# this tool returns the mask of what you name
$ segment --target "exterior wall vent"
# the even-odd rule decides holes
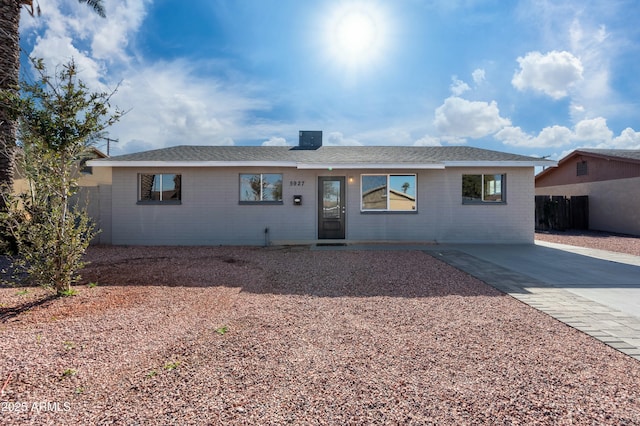
[[[322,131],[299,131],[299,144],[298,149],[305,149],[314,150],[320,148],[322,145]]]
[[[588,172],[587,161],[581,161],[576,164],[576,176],[583,176],[588,175]]]

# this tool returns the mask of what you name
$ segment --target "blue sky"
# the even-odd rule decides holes
[[[34,19],[24,11],[21,22],[21,46],[28,54],[45,59],[51,69],[73,58],[80,66],[83,80],[94,90],[117,90],[112,102],[129,113],[110,130],[110,137],[119,141],[111,146],[111,155],[176,145],[297,145],[298,130],[323,130],[324,145],[465,145],[557,159],[580,147],[640,149],[640,28],[637,24],[640,3],[635,0],[400,0],[394,1],[304,0],[105,0],[107,19],[100,18],[75,0],[39,0],[42,16]],[[25,64],[22,74],[29,75],[31,69]]]

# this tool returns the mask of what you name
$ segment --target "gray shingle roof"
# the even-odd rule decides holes
[[[324,164],[328,163],[341,164],[441,164],[447,162],[520,162],[524,163],[539,162],[550,166],[556,163],[537,158],[465,146],[427,147],[395,146],[324,146],[314,150],[307,150],[294,147],[250,146],[177,146],[167,148],[111,157],[97,162],[103,163],[144,162],[286,162],[314,164]]]
[[[636,160],[640,161],[640,150],[611,149],[585,149],[577,149],[576,151],[611,157],[614,157],[631,160]]]

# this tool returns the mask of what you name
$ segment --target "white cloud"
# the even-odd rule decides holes
[[[253,111],[267,108],[266,103],[254,99],[249,95],[234,87],[228,87],[210,78],[206,80],[195,76],[196,64],[178,61],[167,63],[157,63],[127,74],[131,77],[123,81],[118,91],[113,98],[113,103],[125,110],[132,110],[109,130],[112,135],[119,138],[123,149],[128,152],[126,145],[129,140],[148,141],[159,147],[181,144],[202,145],[224,145],[233,144],[233,139],[244,125],[248,111]]]
[[[450,90],[453,96],[459,97],[464,93],[471,90],[471,88],[465,81],[461,80],[454,74],[451,78],[452,82],[450,86]],[[476,86],[483,83],[485,79],[485,71],[482,69],[475,69],[471,75],[473,80]]]
[[[255,89],[249,81],[238,84],[227,80],[223,82],[215,77],[202,77],[197,70],[213,68],[208,64],[176,60],[168,62],[146,63],[139,61],[130,50],[128,42],[139,29],[151,0],[116,0],[105,2],[107,19],[101,18],[85,5],[78,5],[76,0],[48,0],[41,18],[24,27],[21,31],[36,31],[37,35],[31,55],[43,58],[50,72],[73,58],[78,67],[80,79],[93,91],[110,91],[120,84],[111,104],[129,112],[117,123],[109,129],[109,137],[120,141],[111,145],[113,153],[124,153],[179,144],[220,145],[234,144],[234,138],[245,138],[248,133],[257,138],[280,132],[267,122],[247,123],[252,112],[269,108],[269,104],[253,95]]]
[[[539,134],[539,135],[531,140],[532,146],[539,147],[557,147],[570,144],[572,140],[572,132],[569,128],[562,126],[555,125],[553,126],[544,128]]]
[[[443,142],[449,145],[463,145],[467,144],[467,139],[463,137],[453,136],[445,136],[447,135],[440,137],[441,142]]]
[[[573,144],[583,148],[634,149],[640,149],[640,133],[630,128],[623,130],[620,135],[614,138],[613,133],[608,127],[606,120],[602,116],[592,119],[582,120],[576,124],[573,130],[563,126],[553,126],[543,129],[536,137],[525,133],[520,127],[506,127],[493,136],[506,145],[532,148],[561,147]]]
[[[615,149],[627,149],[640,150],[640,133],[631,128],[627,127],[621,132],[619,136],[606,139],[598,139],[597,134],[592,138],[586,139],[581,143],[579,147],[584,148]],[[605,133],[601,129],[600,133]]]
[[[72,59],[78,64],[81,78],[92,90],[106,90],[104,83],[106,79],[106,63],[128,62],[129,57],[125,50],[129,38],[139,29],[146,12],[146,6],[151,0],[105,1],[106,18],[100,17],[86,5],[79,5],[74,0],[48,0],[44,6],[42,16],[36,19],[29,19],[37,22],[20,29],[24,31],[37,30],[38,34],[33,50],[30,55],[43,59],[50,71],[61,63],[65,63]]]
[[[569,89],[583,78],[583,66],[579,58],[566,51],[553,51],[544,55],[539,52],[535,51],[527,53],[524,57],[519,57],[517,60],[520,66],[520,70],[516,72],[512,80],[513,86],[522,91],[529,89],[542,92],[555,99],[560,99],[567,96]]]
[[[148,141],[138,140],[128,140],[126,144],[120,144],[118,140],[110,143],[110,147],[107,146],[107,141],[102,144],[98,143],[97,148],[98,148],[105,153],[107,153],[112,156],[117,155],[128,153],[145,151],[155,149],[160,147]]]
[[[486,78],[486,74],[484,69],[477,69],[472,72],[472,77],[476,85],[479,85],[484,82]]]
[[[589,28],[585,31],[583,23],[578,18],[574,18],[569,29],[569,35],[571,46],[574,51],[584,51],[596,44],[601,44],[607,40],[610,35],[606,29],[606,25],[600,24],[593,28]]]
[[[104,91],[105,87],[102,81],[105,70],[101,63],[93,59],[85,53],[80,51],[74,46],[71,38],[64,35],[47,34],[46,37],[39,38],[30,55],[34,57],[43,59],[44,62],[50,75],[58,71],[61,64],[65,64],[73,59],[79,72],[80,77],[88,86],[91,90],[98,91]]]
[[[599,142],[607,143],[611,141],[614,133],[609,129],[605,118],[601,117],[598,117],[593,119],[583,120],[577,123],[575,127],[575,139],[582,141]]]
[[[502,129],[495,134],[494,138],[502,142],[507,145],[516,146],[530,146],[531,141],[532,137],[526,133],[519,127],[508,126]]]
[[[573,98],[574,102],[583,106],[583,110],[571,109],[572,118],[577,121],[590,115],[615,115],[622,112],[622,108],[627,108],[618,105],[616,100],[618,96],[611,87],[610,78],[613,71],[611,65],[612,59],[617,53],[620,45],[626,43],[619,38],[615,40],[608,32],[604,25],[591,23],[575,18],[572,22],[569,30],[571,47],[580,57],[584,68],[584,79],[577,83]]]
[[[508,127],[497,133],[493,136],[507,145],[522,147],[555,147],[564,146],[570,144],[572,140],[572,131],[567,127],[554,125],[556,126],[546,127],[535,137],[527,134],[518,127]]]
[[[613,148],[622,149],[640,149],[640,132],[637,132],[631,128],[625,128],[618,137],[614,138],[611,144]]]
[[[272,137],[262,143],[262,146],[290,146],[287,142],[285,138],[279,137]]]
[[[138,30],[146,14],[146,5],[150,4],[151,0],[129,0],[125,2],[114,2],[110,1],[105,4],[107,17],[103,22],[98,22],[91,45],[93,56],[100,59],[109,60],[119,59],[125,61],[127,57],[124,53],[124,49],[128,44],[128,40],[131,34]]]
[[[358,140],[351,138],[347,138],[340,132],[330,132],[327,137],[326,143],[323,145],[332,146],[356,146],[363,145]]]
[[[416,146],[440,146],[442,145],[439,138],[427,135],[425,135],[425,136],[415,141],[413,145]]]
[[[586,118],[601,116],[611,119],[618,118],[632,119],[638,116],[638,105],[622,100],[628,97],[629,86],[623,85],[624,92],[618,92],[617,82],[619,78],[625,79],[630,70],[628,68],[629,48],[635,49],[637,32],[637,25],[634,20],[628,18],[635,13],[629,7],[630,3],[623,1],[597,0],[586,2],[543,0],[518,2],[519,19],[528,22],[535,22],[538,28],[539,44],[549,49],[566,50],[579,59],[583,68],[582,79],[576,82],[568,92],[571,97],[571,104],[579,107],[570,109],[571,118],[574,123]]]
[[[393,127],[380,128],[372,127],[366,131],[354,133],[352,137],[358,144],[375,145],[403,145],[407,146],[413,143],[414,139],[406,127]],[[408,127],[412,127],[409,124]]]
[[[452,83],[450,86],[451,93],[455,96],[459,96],[463,94],[465,92],[470,90],[470,88],[467,83],[463,81],[458,79],[457,76],[452,76]]]
[[[584,115],[586,110],[584,106],[574,102],[573,101],[570,105],[570,113],[572,117],[580,116]]]
[[[504,127],[511,124],[510,120],[500,116],[499,110],[495,101],[489,103],[478,101],[470,101],[457,97],[450,97],[445,100],[443,104],[435,110],[435,115],[434,124],[437,130],[445,136],[460,138],[470,137],[471,138],[480,138],[495,133]]]

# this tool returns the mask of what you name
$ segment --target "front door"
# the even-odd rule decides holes
[[[318,177],[318,196],[319,200],[318,205],[318,239],[345,239],[345,177]]]

